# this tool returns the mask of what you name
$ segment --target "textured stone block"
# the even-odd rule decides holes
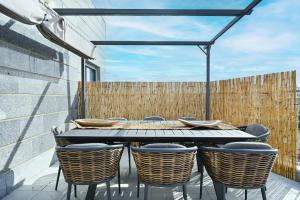
[[[16,93],[18,90],[18,84],[12,77],[8,75],[4,75],[0,74],[0,94],[7,94]]]
[[[62,111],[64,112],[55,113],[43,116],[43,122],[44,132],[49,132],[53,126],[59,126],[64,123],[65,123],[68,117],[69,113],[66,111]]]
[[[14,143],[18,140],[20,133],[20,120],[11,120],[9,121],[0,121],[0,148],[3,146],[13,143]]]
[[[0,95],[0,120],[12,118],[27,116],[31,114],[32,112],[32,99],[30,96],[18,95],[15,96],[11,95]]]
[[[54,147],[55,145],[54,137],[53,137],[52,133],[48,132],[47,134],[41,135],[32,139],[32,157],[38,156],[40,154]]]

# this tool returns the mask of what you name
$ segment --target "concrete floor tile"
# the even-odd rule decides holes
[[[14,191],[2,199],[5,200],[30,200],[41,191],[28,191],[20,190],[16,190]]]

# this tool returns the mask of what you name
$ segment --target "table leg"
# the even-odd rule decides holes
[[[197,151],[196,158],[197,162],[198,172],[202,172],[203,170],[203,162],[201,157],[201,153],[199,149]]]

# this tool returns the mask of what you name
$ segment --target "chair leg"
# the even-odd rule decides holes
[[[130,143],[128,143],[128,156],[129,170],[129,176],[131,173],[131,154],[130,147]]]
[[[97,184],[92,184],[90,185],[89,185],[85,200],[94,200],[95,195],[97,187]]]
[[[245,191],[245,200],[247,200],[247,188]]]
[[[57,177],[56,181],[55,190],[57,190],[60,176],[61,172],[61,166],[59,165]]]
[[[148,184],[145,184],[144,195],[144,200],[147,200],[148,198],[148,186],[149,188]]]
[[[121,194],[121,184],[120,171],[120,166],[119,164],[118,173],[118,184],[119,194]]]
[[[137,178],[137,198],[139,198],[140,188],[140,181],[138,176]]]
[[[184,184],[183,187],[183,199],[186,200],[187,200],[187,193],[186,184]]]
[[[110,182],[108,181],[106,182],[107,192],[107,199],[110,200],[111,200],[111,195],[110,186]]]
[[[77,187],[74,183],[74,197],[77,198]]]
[[[266,195],[266,191],[264,186],[262,189],[261,187],[261,191],[263,200],[267,200]]]
[[[67,196],[67,200],[70,200],[70,197],[72,185],[71,183],[68,183]]]
[[[217,198],[217,200],[223,200],[227,199],[225,197],[225,187],[222,183],[214,181],[213,182]]]
[[[200,172],[200,200],[202,198],[203,186],[203,179],[204,173],[203,175],[204,171],[202,166],[202,170]]]

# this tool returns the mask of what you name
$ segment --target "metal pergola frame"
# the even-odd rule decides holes
[[[233,16],[234,18],[219,32],[209,41],[90,41],[95,45],[163,45],[186,46],[198,46],[201,50],[206,56],[206,102],[205,107],[206,115],[206,120],[210,120],[210,105],[211,101],[210,94],[210,54],[211,46],[227,31],[241,19],[245,16],[251,14],[254,7],[258,5],[262,0],[253,0],[246,8],[242,9],[113,9],[91,8],[60,8],[54,9],[59,15],[64,16],[222,16],[226,17]],[[81,112],[83,116],[81,117],[85,117],[86,109],[86,102],[85,85],[86,81],[85,70],[85,60],[83,57],[81,60],[81,67],[82,97],[81,95],[82,108]]]

